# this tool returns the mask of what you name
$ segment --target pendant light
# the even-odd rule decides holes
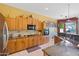
[[[67,21],[71,21],[69,20],[70,8],[70,4],[68,2],[68,15],[67,19],[68,17]]]

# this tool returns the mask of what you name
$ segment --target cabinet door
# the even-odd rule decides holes
[[[41,45],[41,36],[38,36],[38,45]]]
[[[23,16],[20,16],[16,17],[16,29],[19,30],[23,30],[27,29],[27,18]]]
[[[62,41],[59,37],[60,36],[54,36],[54,44],[60,44],[61,40]]]
[[[46,28],[47,26],[47,25],[44,21],[43,23],[43,28]]]
[[[37,20],[33,18],[33,25],[36,25]]]
[[[20,30],[22,30],[23,24],[23,18],[20,17],[18,20],[19,31]]]
[[[18,30],[22,30],[23,24],[23,16],[18,16],[16,20],[17,20],[17,26],[18,24],[17,28],[18,26]]]
[[[41,44],[44,44],[44,38],[45,37],[41,36]]]
[[[25,49],[28,48],[28,38],[26,36],[23,40],[24,44],[23,42],[24,46],[23,48]]]
[[[40,45],[44,44],[44,40],[45,41],[43,36],[40,36],[39,42],[41,43],[39,43]]]
[[[25,44],[25,38],[24,37],[20,40],[23,40],[21,42],[22,46],[21,50],[22,50],[26,49]]]
[[[34,41],[33,37],[29,37],[29,42],[28,43],[29,45],[28,46],[29,48],[34,46],[33,41],[34,43]]]
[[[23,18],[23,23],[22,28],[23,30],[27,30],[27,21],[28,19],[27,18]]]
[[[38,36],[34,36],[34,43],[33,41],[34,46],[37,46],[38,44]]]
[[[24,50],[23,49],[23,40],[24,39],[20,38],[16,40],[16,51]]]
[[[15,47],[16,40],[15,39],[11,39],[8,41],[7,48],[6,52],[10,54],[11,53],[15,52],[16,45]]]
[[[6,20],[8,27],[9,30],[15,30],[15,24],[16,26],[15,22],[15,19],[13,18],[6,18]]]
[[[39,36],[38,35],[38,39],[37,42],[38,40],[38,45],[44,44],[48,42],[48,38],[47,37]]]
[[[36,30],[39,30],[39,20],[36,20]]]
[[[38,29],[43,30],[43,24],[40,20],[39,27],[40,28]]]
[[[44,44],[48,42],[48,37],[44,37]]]
[[[28,18],[27,24],[33,24],[33,18],[29,17]]]
[[[43,23],[41,21],[37,20],[36,24],[37,22],[36,27],[36,29],[39,30],[43,30]]]

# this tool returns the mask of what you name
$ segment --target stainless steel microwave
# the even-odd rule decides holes
[[[27,25],[27,30],[36,30],[36,25]]]

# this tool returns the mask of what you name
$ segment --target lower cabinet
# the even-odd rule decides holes
[[[15,49],[16,47],[16,39],[9,39],[6,50],[7,53],[13,53],[17,50]]]
[[[63,40],[58,36],[54,36],[54,44],[61,44],[59,43]]]
[[[44,40],[43,41],[43,36],[40,36],[40,39],[38,35],[39,41],[39,45],[43,44]]]
[[[40,35],[36,36],[32,36],[26,37],[22,37],[14,39],[13,38],[9,39],[6,50],[8,54],[9,53],[10,54],[16,52],[29,48],[39,45],[43,44],[48,42],[47,38],[46,38],[42,36],[38,36]]]
[[[38,35],[38,45],[42,44],[41,43],[41,36],[39,37]]]
[[[23,49],[23,39],[21,38],[17,39],[16,40],[16,51],[19,51]]]
[[[38,36],[34,36],[34,38],[33,45],[36,46],[38,45]]]
[[[49,37],[44,37],[44,41],[43,44],[47,43],[49,41],[48,38]]]
[[[23,40],[23,46],[24,44],[23,48],[25,49],[29,47],[28,46],[29,41],[28,43],[29,40],[26,36]]]
[[[27,38],[29,39],[28,42],[28,48],[30,48],[35,45],[33,45],[34,40],[32,35],[31,37]]]

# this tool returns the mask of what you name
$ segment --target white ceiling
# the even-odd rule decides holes
[[[68,12],[68,4],[66,3],[5,3],[8,5],[22,9],[28,11],[26,10],[33,12],[43,15],[49,16],[56,19],[65,18],[67,18],[64,16],[68,16],[68,13],[69,15],[69,17],[74,17],[74,16],[78,17],[79,15],[79,4],[75,3],[76,4],[70,4],[69,11],[69,14]]]

